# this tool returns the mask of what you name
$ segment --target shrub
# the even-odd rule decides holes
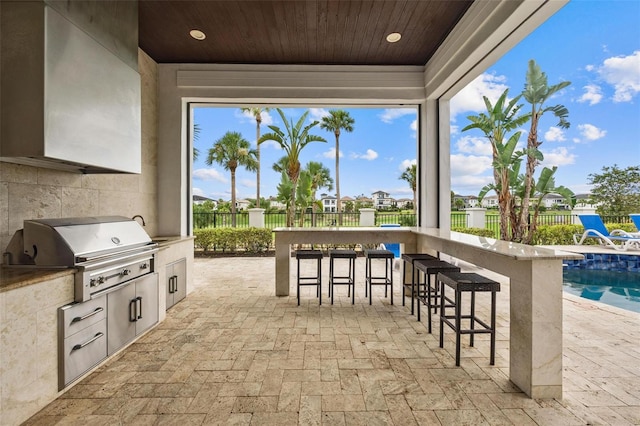
[[[251,228],[238,229],[238,244],[246,251],[252,253],[259,253],[267,251],[270,247],[272,242],[272,232],[270,229],[253,227]]]
[[[539,225],[536,230],[533,237],[533,244],[538,245],[574,245],[573,236],[575,234],[581,234],[584,232],[584,228],[580,225]],[[585,243],[591,243],[588,239]]]
[[[412,227],[416,226],[416,218],[415,214],[410,216],[406,215],[407,216],[401,216],[399,219],[399,224],[402,226]]]
[[[215,251],[230,252],[235,251],[239,248],[250,253],[258,253],[266,251],[272,246],[272,230],[264,228],[206,228],[194,230],[195,240],[195,246],[206,251],[212,250]]]
[[[485,237],[494,238],[496,237],[494,231],[490,229],[482,228],[471,228],[459,227],[455,227],[450,230],[457,232],[465,233],[473,235]]]
[[[571,245],[575,244],[572,236],[576,234],[581,236],[585,229],[582,225],[541,225],[537,227],[533,240],[533,244],[540,245]],[[636,232],[633,224],[629,223],[610,223],[605,225],[609,232],[615,229],[623,230],[629,232]],[[584,241],[583,245],[597,245],[598,241],[593,238],[589,238]]]

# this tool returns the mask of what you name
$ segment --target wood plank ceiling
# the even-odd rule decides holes
[[[424,65],[470,6],[473,0],[263,0],[210,1],[196,0],[169,1],[139,0],[139,46],[158,63],[235,63],[258,64],[325,64],[348,65]],[[198,29],[206,34],[206,40],[198,41],[188,36],[191,29]],[[402,37],[398,43],[389,43],[384,39],[390,32],[400,32]]]

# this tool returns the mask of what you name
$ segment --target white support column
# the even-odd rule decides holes
[[[418,167],[421,185],[418,189],[419,193],[418,198],[418,202],[420,205],[420,222],[422,227],[438,227],[438,207],[439,201],[438,196],[439,174],[438,147],[438,119],[437,100],[427,100],[421,105],[420,122],[420,131]]]
[[[574,207],[571,214],[572,218],[572,224],[576,225],[580,225],[581,221],[579,220],[578,215],[593,215],[597,214],[596,212],[596,208],[592,206],[580,206],[578,207]]]
[[[362,226],[375,226],[375,209],[371,208],[361,208],[360,211],[360,220],[359,225]]]
[[[470,208],[464,209],[468,216],[468,221],[467,226],[471,228],[486,228],[486,208],[475,208]]]
[[[439,169],[438,173],[439,203],[438,211],[439,219],[439,229],[451,229],[451,175],[450,160],[451,156],[450,147],[450,100],[440,98],[437,103],[438,109],[438,157]]]
[[[264,228],[265,226],[264,215],[265,209],[259,208],[248,208],[249,216],[249,226],[251,227]]]

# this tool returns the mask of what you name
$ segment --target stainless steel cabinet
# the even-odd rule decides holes
[[[58,366],[58,379],[59,391],[65,387],[107,357],[107,344],[106,295],[83,303],[75,303],[61,307],[58,311],[59,343]]]
[[[158,321],[158,276],[154,273],[145,276],[107,295],[108,355],[112,355],[138,335],[146,330]]]
[[[166,266],[167,281],[166,286],[166,308],[168,309],[178,302],[186,297],[186,259],[183,258]]]

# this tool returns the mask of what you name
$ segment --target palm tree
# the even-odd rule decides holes
[[[417,210],[417,203],[416,205],[417,200],[416,196],[417,184],[417,164],[412,164],[411,166],[407,167],[405,171],[401,175],[399,179],[404,180],[408,183],[413,193],[413,206],[414,214]]]
[[[330,176],[330,170],[321,163],[319,162],[310,161],[306,164],[305,171],[310,174],[311,180],[311,197],[315,202],[317,190],[321,188],[325,188],[330,192],[333,188],[333,180]],[[313,207],[313,211],[315,214],[316,208],[315,203]]]
[[[352,132],[354,129],[355,120],[351,117],[347,111],[341,110],[330,110],[328,116],[324,116],[320,125],[321,128],[330,132],[333,132],[335,136],[335,179],[337,203],[337,211],[339,214],[339,224],[342,224],[341,207],[341,199],[339,181],[339,158],[340,154],[339,145],[339,141],[341,130],[348,132]]]
[[[193,127],[193,140],[194,142],[198,140],[199,140],[201,130],[199,124],[195,123]],[[195,161],[199,157],[199,153],[200,153],[199,149],[194,146],[193,149],[193,160]]]
[[[237,132],[226,132],[223,136],[214,143],[213,147],[209,149],[206,164],[211,165],[215,162],[219,164],[226,170],[230,171],[231,175],[231,202],[232,224],[235,228],[236,222],[236,171],[237,167],[241,166],[245,167],[248,171],[256,171],[257,165],[256,150],[250,149],[250,143]]]
[[[285,126],[286,133],[276,126],[272,125],[268,126],[272,131],[261,136],[258,141],[258,145],[266,141],[273,141],[279,144],[281,148],[285,150],[287,159],[286,169],[286,173],[292,184],[290,198],[289,213],[287,217],[287,226],[293,226],[293,220],[295,216],[296,194],[297,184],[300,174],[300,164],[299,157],[302,150],[305,146],[312,142],[326,142],[326,140],[320,136],[309,134],[309,131],[319,123],[315,121],[304,127],[302,127],[310,111],[306,111],[294,125],[293,120],[287,121],[282,109],[276,108]]]
[[[515,154],[515,148],[521,132],[517,132],[505,141],[506,135],[524,124],[528,121],[529,115],[517,115],[522,105],[516,105],[521,96],[517,96],[507,103],[508,89],[503,92],[493,106],[487,96],[483,97],[487,112],[467,118],[472,122],[461,130],[479,129],[489,140],[492,148],[494,183],[485,187],[481,192],[480,199],[490,190],[495,190],[498,196],[500,219],[500,239],[505,240],[511,240],[509,223],[514,213],[514,203],[510,191],[510,183],[512,179],[514,165],[519,166],[519,154]]]
[[[330,176],[330,170],[321,163],[319,162],[309,161],[305,168],[305,172],[308,173],[311,179],[310,194],[312,202],[312,222],[314,227],[316,224],[316,213],[318,205],[316,202],[316,193],[319,188],[325,188],[330,191],[333,189],[333,180]]]
[[[544,103],[556,93],[572,83],[566,81],[552,86],[548,85],[546,73],[542,72],[534,60],[529,60],[525,88],[521,95],[531,106],[530,117],[531,121],[525,154],[527,158],[524,185],[524,197],[522,201],[522,207],[517,225],[514,231],[514,241],[519,241],[527,244],[531,243],[533,236],[529,229],[528,218],[529,212],[528,210],[531,192],[534,187],[534,175],[536,166],[542,161],[543,157],[538,147],[543,143],[538,140],[538,124],[541,117],[547,112],[552,112],[559,120],[557,126],[564,129],[569,128],[570,124],[567,120],[568,116],[568,109],[562,105],[544,107]]]
[[[260,127],[262,120],[261,112],[268,112],[271,108],[252,107],[254,108],[241,108],[241,112],[247,112],[254,116],[256,123],[256,142],[257,146],[256,151],[257,164],[256,181],[257,186],[256,195],[256,203],[257,207],[260,207],[260,147],[258,141],[260,138]]]

